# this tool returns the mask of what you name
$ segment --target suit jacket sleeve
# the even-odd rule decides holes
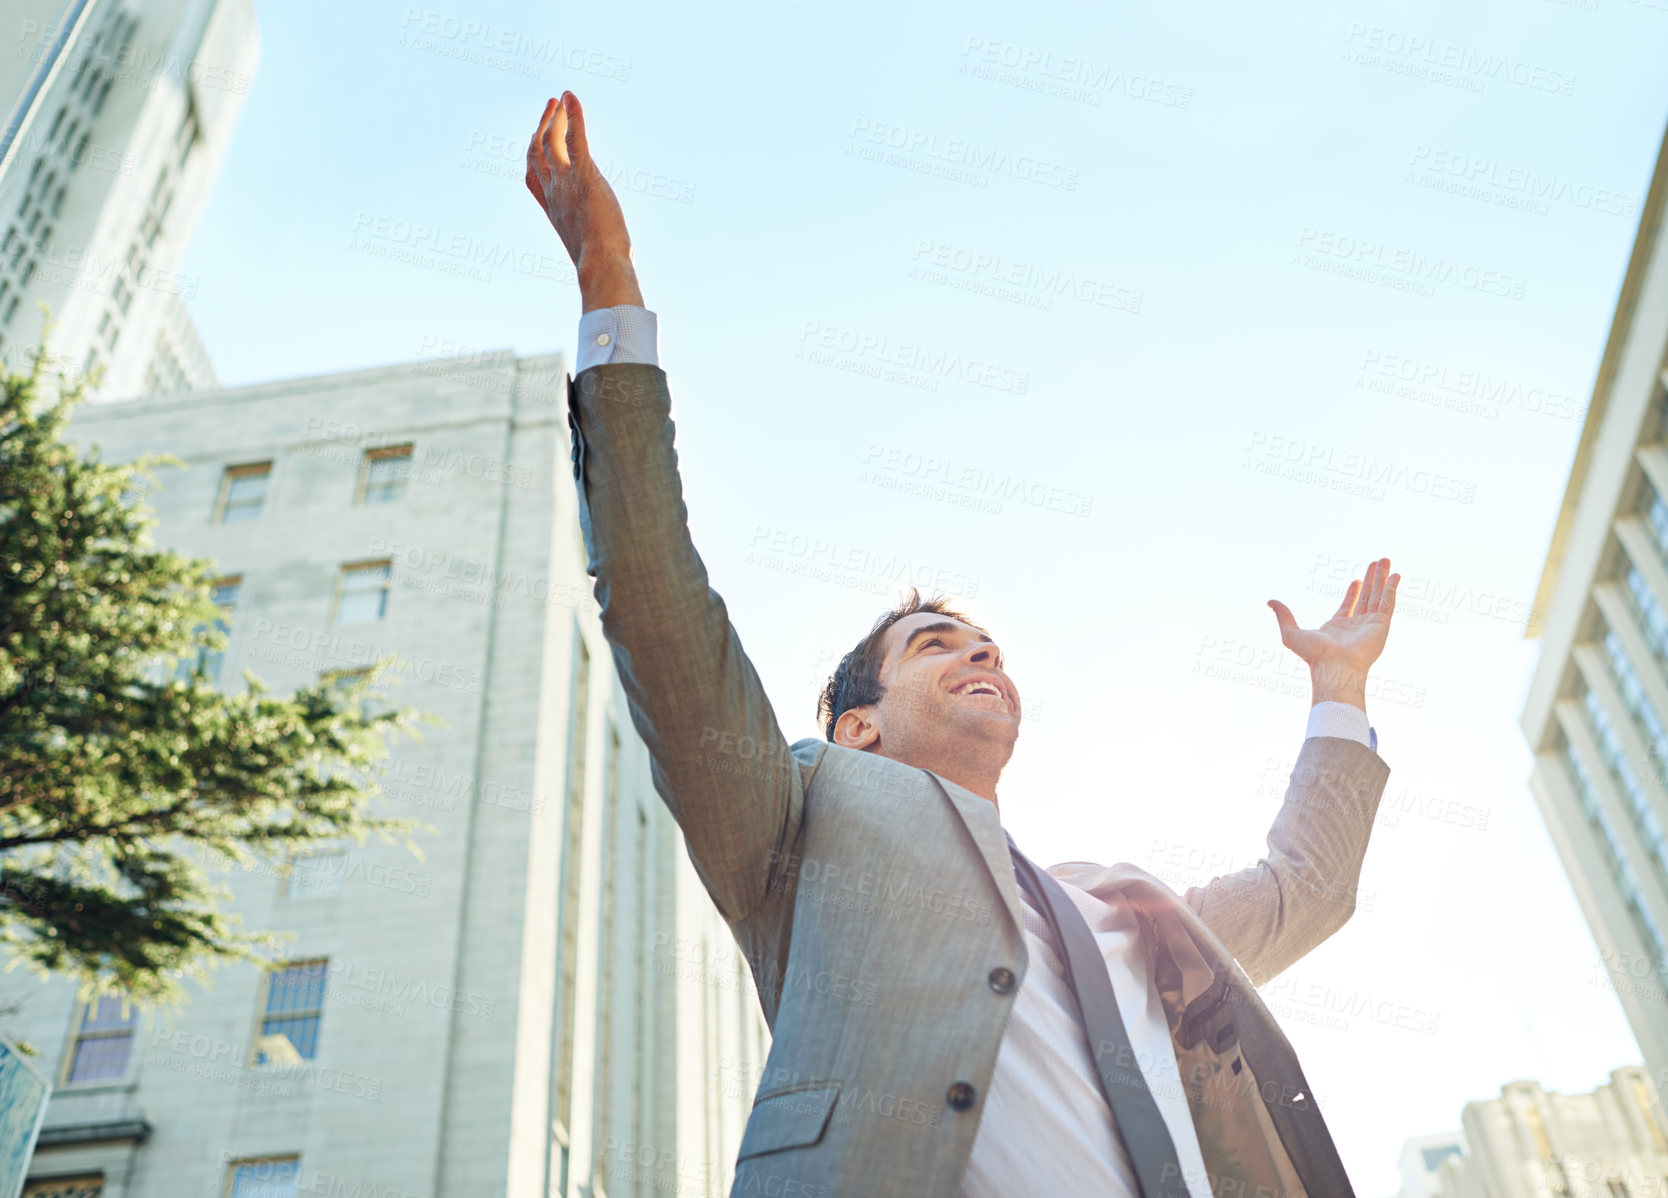
[[[1184,898],[1235,958],[1258,987],[1287,968],[1345,924],[1354,911],[1360,872],[1376,812],[1389,775],[1389,767],[1368,747],[1346,738],[1317,736],[1307,739],[1294,767],[1282,805],[1267,838],[1268,854],[1255,865],[1188,890]]]
[[[790,872],[786,856],[797,835],[803,808],[803,778],[754,669],[690,539],[678,472],[666,374],[656,365],[608,364],[585,369],[569,383],[570,424],[582,531],[603,628],[634,722],[651,755],[653,783],[683,830],[690,857],[720,912],[732,922],[750,914]]]

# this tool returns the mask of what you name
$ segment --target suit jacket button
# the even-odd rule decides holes
[[[976,1097],[976,1091],[970,1084],[963,1082],[956,1082],[950,1086],[947,1092],[947,1101],[952,1108],[958,1110],[966,1110],[974,1104]]]
[[[991,989],[997,994],[1006,995],[1014,990],[1015,976],[1011,970],[1005,967],[997,967],[988,974],[988,981]]]

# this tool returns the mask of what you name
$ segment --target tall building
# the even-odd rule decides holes
[[[67,375],[97,371],[96,396],[117,399],[149,390],[215,386],[213,373],[183,306],[197,292],[197,281],[180,270],[186,249],[224,155],[258,60],[258,35],[251,0],[78,0],[55,4],[29,0],[20,7],[17,53],[0,71],[0,103],[10,107],[0,134],[0,361],[17,370],[43,339],[42,302],[54,321],[49,347]]]
[[[1657,161],[1535,602],[1530,634],[1544,641],[1520,725],[1535,759],[1530,785],[1597,944],[1591,983],[1616,993],[1658,1088],[1668,1085],[1668,711],[1668,394],[1664,383],[1668,343],[1668,256],[1660,235],[1668,189],[1668,152]]]
[[[677,827],[652,787],[646,750],[633,729],[591,594],[569,460],[564,359],[500,353],[79,408],[71,434],[113,462],[160,450],[184,460],[153,489],[158,543],[217,561],[228,648],[203,664],[224,688],[241,688],[246,668],[277,692],[391,659],[389,702],[439,717],[417,740],[398,739],[384,768],[385,814],[416,817],[436,829],[418,837],[425,859],[375,841],[300,857],[289,868],[244,872],[218,861],[246,927],[292,933],[276,969],[224,966],[176,1019],[125,1017],[119,1001],[82,1006],[68,983],[0,972],[0,1008],[22,1001],[0,1030],[34,1044],[57,1086],[31,1170],[32,1196],[171,1198],[186,1195],[538,1196],[725,1195],[768,1037],[747,967],[689,864]]]
[[[1646,1071],[1639,1066],[1613,1070],[1609,1081],[1587,1095],[1552,1094],[1530,1080],[1505,1085],[1499,1098],[1467,1103],[1462,1113],[1463,1136],[1422,1137],[1404,1147],[1402,1198],[1657,1198],[1668,1186],[1668,1117]]]

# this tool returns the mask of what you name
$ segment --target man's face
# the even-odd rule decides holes
[[[1022,711],[1016,686],[1004,671],[1000,649],[982,633],[955,619],[933,612],[919,612],[899,620],[887,630],[880,681],[886,692],[880,702],[867,709],[867,718],[879,731],[879,747],[885,755],[901,760],[940,760],[945,751],[963,752],[989,758],[995,755],[1005,762],[1016,741]]]

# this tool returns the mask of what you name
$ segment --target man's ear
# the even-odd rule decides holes
[[[849,709],[838,718],[834,731],[834,743],[843,747],[861,750],[866,750],[878,742],[880,737],[879,730],[869,719],[872,707]]]

